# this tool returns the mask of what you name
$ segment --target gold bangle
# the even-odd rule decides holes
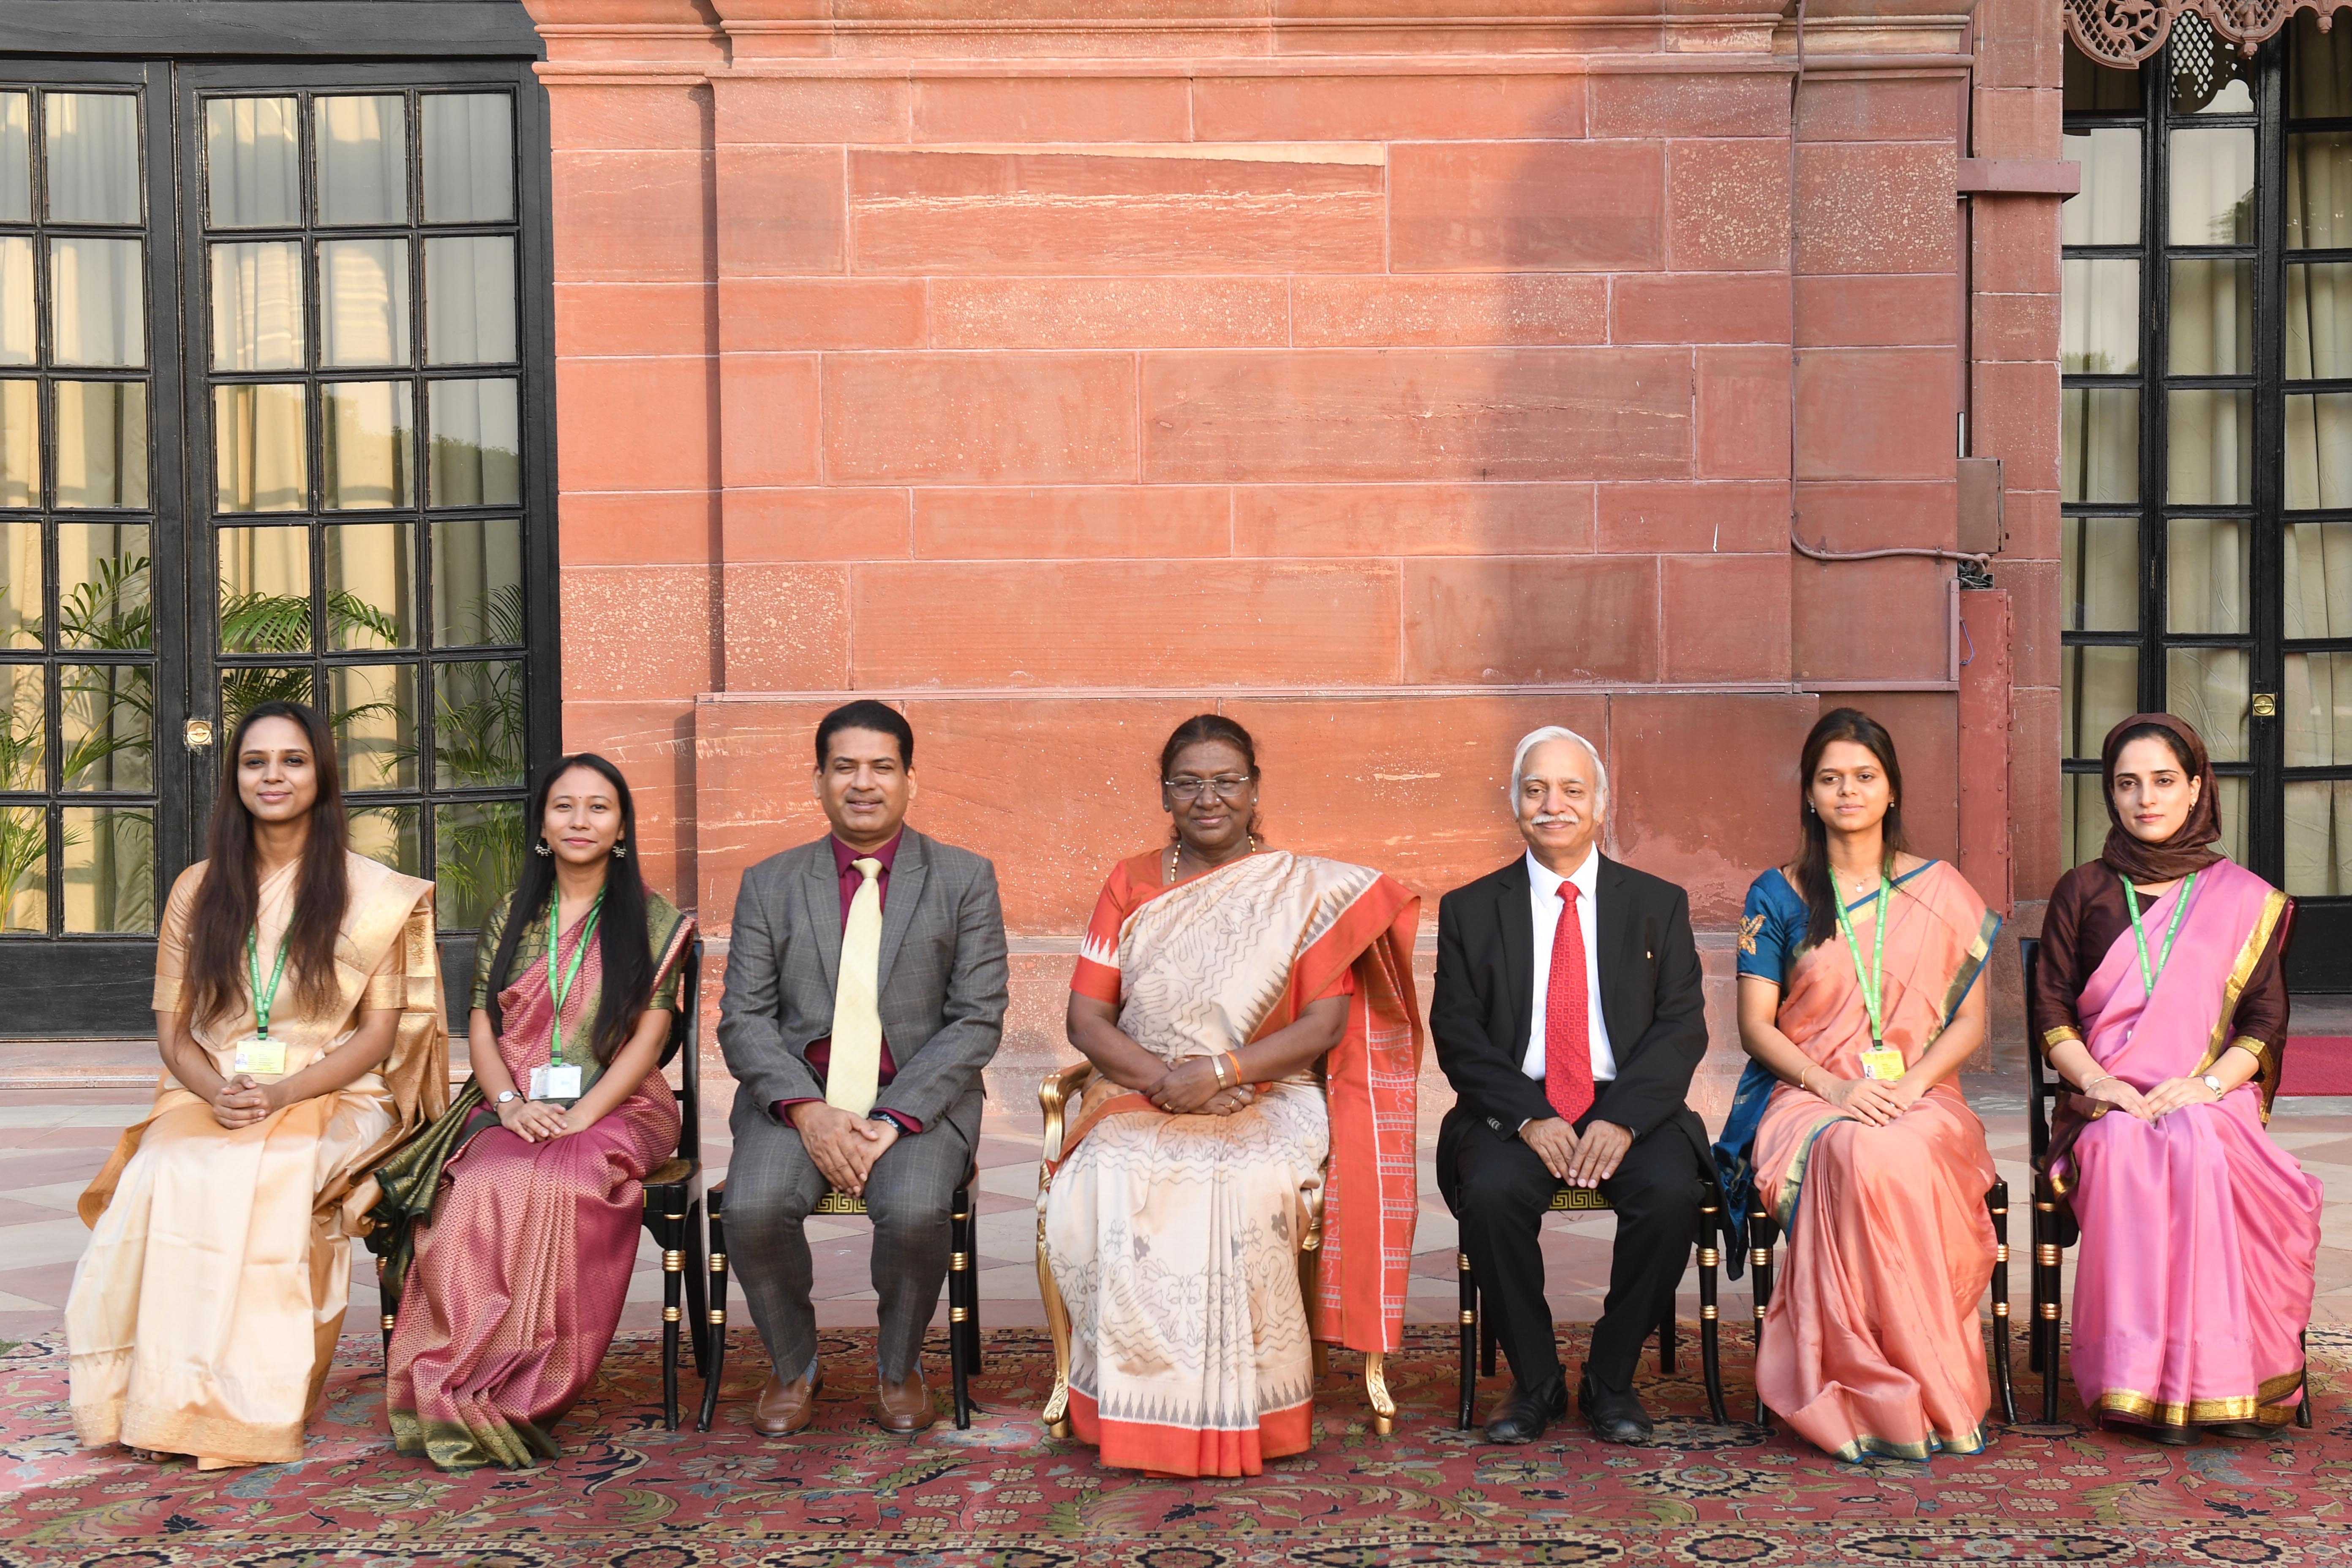
[[[1226,1076],[1226,1059],[1224,1055],[1213,1058],[1213,1068],[1218,1086],[1222,1089],[1231,1087],[1228,1083]]]

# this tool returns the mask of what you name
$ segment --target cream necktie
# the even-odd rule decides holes
[[[843,933],[826,1084],[826,1103],[862,1118],[870,1112],[878,1091],[878,1076],[883,1036],[878,1012],[878,965],[883,921],[878,879],[880,861],[862,857],[852,863],[865,879],[852,898]]]

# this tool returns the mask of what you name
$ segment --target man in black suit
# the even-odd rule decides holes
[[[1559,1184],[1599,1189],[1616,1211],[1617,1230],[1609,1290],[1579,1387],[1579,1404],[1598,1436],[1617,1443],[1646,1442],[1654,1428],[1631,1384],[1642,1344],[1672,1301],[1699,1227],[1708,1160],[1706,1131],[1684,1100],[1706,1046],[1701,973],[1683,889],[1601,856],[1594,844],[1609,808],[1607,776],[1596,750],[1574,731],[1548,726],[1523,739],[1514,758],[1512,800],[1526,855],[1442,899],[1431,1022],[1439,1062],[1459,1098],[1441,1126],[1435,1163],[1442,1194],[1459,1219],[1461,1240],[1515,1381],[1485,1430],[1489,1442],[1529,1443],[1567,1411],[1567,1393],[1545,1291],[1539,1226]]]

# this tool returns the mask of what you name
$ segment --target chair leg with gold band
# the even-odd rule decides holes
[[[1754,1329],[1753,1340],[1756,1363],[1761,1365],[1764,1323],[1771,1296],[1774,1247],[1778,1237],[1778,1226],[1770,1215],[1759,1202],[1748,1215]],[[1755,1396],[1755,1424],[1769,1433],[1771,1424],[1759,1384]]]
[[[1703,1206],[1698,1248],[1700,1310],[1700,1334],[1703,1382],[1708,1397],[1711,1420],[1717,1426],[1728,1425],[1721,1380],[1717,1285],[1724,1207],[1719,1200]]]
[[[709,1300],[708,1319],[709,1351],[698,1429],[706,1433],[712,1426],[724,1373],[729,1277],[723,1223],[725,1186],[723,1181],[706,1194],[709,1256]]]
[[[380,1323],[387,1370],[393,1337],[396,1322],[396,1315],[390,1302],[383,1300],[383,1292],[387,1261],[383,1257],[377,1257],[375,1263],[380,1308]]]

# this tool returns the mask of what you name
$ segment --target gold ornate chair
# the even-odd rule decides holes
[[[1084,1061],[1045,1076],[1037,1092],[1044,1119],[1044,1138],[1039,1173],[1039,1208],[1036,1262],[1039,1283],[1055,1352],[1055,1381],[1043,1415],[1047,1431],[1055,1436],[1068,1436],[1070,1321],[1049,1265],[1045,1240],[1044,1197],[1050,1189],[1052,1165],[1061,1158],[1066,1117],[1096,1072],[1091,1064]],[[1318,1186],[1308,1200],[1308,1218],[1299,1243],[1297,1268],[1303,1302],[1316,1300],[1322,1240],[1322,1189]],[[1363,1381],[1370,1408],[1370,1426],[1377,1435],[1391,1433],[1397,1409],[1385,1383],[1382,1352],[1364,1355]],[[1328,1369],[1327,1347],[1318,1342],[1314,1348],[1315,1369],[1318,1375]]]

